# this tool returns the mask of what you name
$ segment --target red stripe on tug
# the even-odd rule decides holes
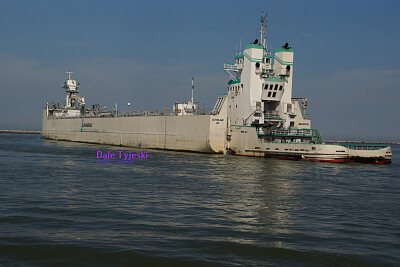
[[[355,163],[374,164],[381,164],[379,165],[386,164],[391,164],[391,160],[384,160],[364,161],[358,161],[351,159],[317,159],[303,158],[293,157],[273,156],[269,155],[265,156],[257,155],[251,155],[241,154],[235,153],[234,155],[244,156],[253,157],[261,157],[274,158],[286,160],[310,161],[321,162],[341,163]]]

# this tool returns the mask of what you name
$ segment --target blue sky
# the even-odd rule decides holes
[[[257,31],[261,10],[268,12],[268,46],[274,48],[288,42],[294,49],[294,76],[293,97],[308,97],[313,127],[320,129],[326,139],[356,139],[378,141],[399,141],[400,125],[400,90],[399,43],[400,1],[157,1],[12,1],[2,0],[0,6],[0,129],[41,129],[41,109],[49,99],[64,103],[64,93],[61,87],[66,78],[65,71],[71,69],[81,86],[81,94],[85,95],[88,104],[102,103],[110,106],[115,102],[123,109],[127,102],[132,102],[134,107],[147,110],[169,107],[177,100],[190,99],[191,77],[195,77],[195,99],[200,102],[201,107],[213,107],[218,96],[226,91],[226,83],[229,79],[223,70],[223,63],[232,61],[236,46],[241,38],[243,43],[249,43],[258,37]]]

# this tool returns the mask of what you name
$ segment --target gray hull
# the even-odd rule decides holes
[[[223,153],[226,140],[226,119],[220,115],[167,116],[146,116],[124,117],[96,118],[65,118],[63,119],[47,118],[45,111],[43,115],[42,132],[42,136],[49,139],[104,144],[145,148],[190,151],[209,153]]]

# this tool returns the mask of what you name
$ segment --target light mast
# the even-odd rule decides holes
[[[264,50],[268,49],[267,48],[266,39],[266,29],[267,17],[267,13],[264,17],[264,15],[262,11],[261,20],[261,26],[259,30],[258,30],[260,33],[260,45],[262,45]],[[265,21],[265,26],[264,23],[264,19]]]

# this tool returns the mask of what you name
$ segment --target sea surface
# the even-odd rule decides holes
[[[392,165],[344,164],[296,161],[164,151],[68,142],[44,140],[40,135],[0,134],[0,265],[25,266],[166,266],[194,265],[207,266],[219,265],[236,266],[363,266],[400,265],[400,146],[392,145],[393,161]],[[136,159],[129,163],[102,163],[97,157],[98,151],[118,155],[119,151],[135,153],[147,152],[147,158]]]

